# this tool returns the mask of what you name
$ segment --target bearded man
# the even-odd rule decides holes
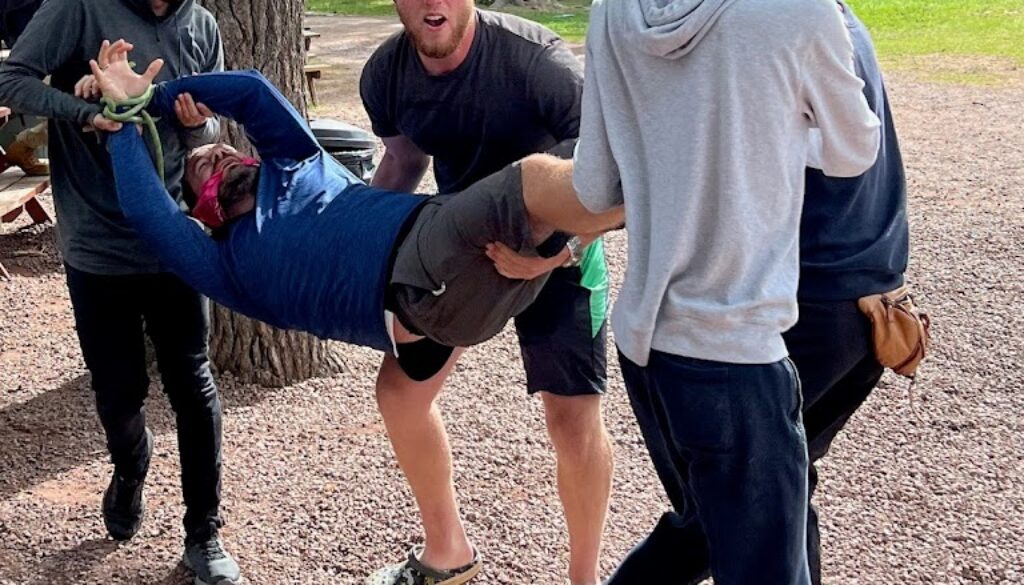
[[[541,25],[510,15],[477,10],[472,0],[396,0],[396,8],[405,28],[376,50],[362,73],[361,95],[376,134],[382,138],[387,149],[372,185],[405,192],[415,191],[432,159],[439,194],[457,193],[515,161],[579,136],[582,87],[582,65],[558,36]],[[601,415],[601,397],[606,385],[606,325],[608,279],[601,240],[574,238],[552,257],[525,257],[496,242],[488,253],[501,274],[513,279],[533,279],[551,274],[537,300],[515,320],[525,367],[528,393],[542,396],[549,435],[556,452],[558,484],[569,535],[570,555],[568,575],[572,585],[599,584],[598,564],[611,484],[612,467],[610,443]],[[440,373],[425,381],[412,381],[392,356],[385,356],[377,383],[377,398],[394,450],[417,502],[425,531],[424,547],[412,550],[406,561],[377,573],[370,582],[378,585],[458,584],[468,581],[480,570],[479,560],[462,524],[453,483],[451,450],[436,400],[461,351],[457,348],[437,348],[450,358]]]

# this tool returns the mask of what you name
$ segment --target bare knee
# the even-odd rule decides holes
[[[414,381],[404,372],[396,359],[389,355],[384,358],[376,382],[375,391],[378,407],[383,413],[399,410],[406,411],[426,410],[432,406],[438,395],[443,384],[443,377],[439,380],[432,379],[422,382]]]
[[[600,395],[592,395],[567,397],[544,393],[544,397],[546,425],[553,444],[559,455],[565,454],[571,456],[578,453],[588,453],[598,446],[607,444],[608,440],[602,416]]]

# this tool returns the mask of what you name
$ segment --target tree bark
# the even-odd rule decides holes
[[[223,39],[227,70],[255,68],[262,72],[301,112],[305,112],[304,81],[304,51],[302,33],[304,0],[202,0],[202,4],[216,17]],[[285,385],[320,375],[327,375],[343,370],[344,366],[338,345],[302,333],[278,330],[230,311],[215,304],[211,312],[211,358],[217,370],[233,373],[244,382],[273,386]],[[252,150],[243,133],[234,123],[224,125],[225,140],[244,150]]]

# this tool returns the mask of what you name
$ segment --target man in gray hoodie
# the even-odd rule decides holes
[[[712,574],[717,585],[764,583],[778,585],[810,583],[805,543],[807,503],[807,452],[801,418],[799,384],[781,334],[796,322],[799,235],[805,165],[813,148],[826,175],[855,177],[871,166],[878,150],[879,124],[862,94],[863,82],[854,74],[851,43],[834,0],[600,0],[594,3],[588,37],[581,140],[576,155],[575,184],[584,205],[594,212],[625,204],[629,242],[628,270],[612,320],[627,390],[656,468],[677,513],[700,522],[707,539]]]
[[[103,516],[109,535],[118,540],[130,539],[140,528],[144,510],[143,485],[153,450],[153,436],[146,427],[143,405],[149,387],[143,335],[152,339],[164,388],[176,414],[185,506],[186,564],[195,571],[199,582],[227,585],[240,579],[237,564],[223,548],[218,537],[221,465],[221,407],[207,357],[208,308],[205,300],[162,267],[125,220],[119,205],[103,134],[91,129],[112,130],[119,125],[102,117],[100,104],[81,99],[83,80],[104,40],[129,39],[135,46],[134,56],[140,64],[162,59],[166,62],[158,81],[223,69],[223,52],[218,28],[211,14],[191,0],[117,0],[98,2],[86,0],[49,0],[43,4],[0,69],[0,101],[23,113],[49,117],[51,174],[58,225],[58,244],[64,260],[79,339],[115,470],[103,499]],[[217,139],[220,125],[200,106],[183,98],[176,107],[177,119],[166,117],[158,122],[169,193],[180,196],[185,154],[189,149]],[[41,80],[50,74],[49,87]]]

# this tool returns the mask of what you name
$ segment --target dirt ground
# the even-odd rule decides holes
[[[1024,86],[1011,70],[1008,81],[992,86],[937,85],[905,71],[890,74],[889,85],[909,178],[912,239],[911,280],[934,320],[934,348],[910,403],[905,383],[888,376],[839,439],[823,465],[818,501],[822,515],[826,582],[834,584],[1004,584],[1024,583],[1024,453],[1022,372],[1024,313]],[[0,585],[31,583],[145,583],[176,585],[190,582],[178,563],[181,550],[181,505],[173,418],[155,383],[148,409],[158,448],[147,486],[148,516],[140,536],[121,546],[106,539],[98,507],[110,471],[75,333],[52,227],[29,227],[21,220],[1,227],[0,258],[15,277],[0,284]],[[252,584],[304,583],[355,584],[379,565],[399,559],[419,535],[415,506],[394,461],[372,397],[377,353],[352,347],[349,373],[278,389],[241,385],[228,376],[219,377],[225,408],[224,538]],[[508,333],[467,353],[442,399],[455,453],[457,482],[468,527],[487,562],[479,583],[563,583],[567,548],[540,402],[524,396],[524,377],[513,334]],[[633,421],[617,367],[613,367],[605,411],[615,446],[616,478],[603,560],[606,571],[648,530],[666,505]],[[323,33],[313,50],[326,65],[317,114],[368,124],[357,99],[357,74],[372,48],[397,26],[391,21],[314,16],[308,24]],[[624,237],[609,236],[609,256],[616,286],[621,280],[625,255]]]

